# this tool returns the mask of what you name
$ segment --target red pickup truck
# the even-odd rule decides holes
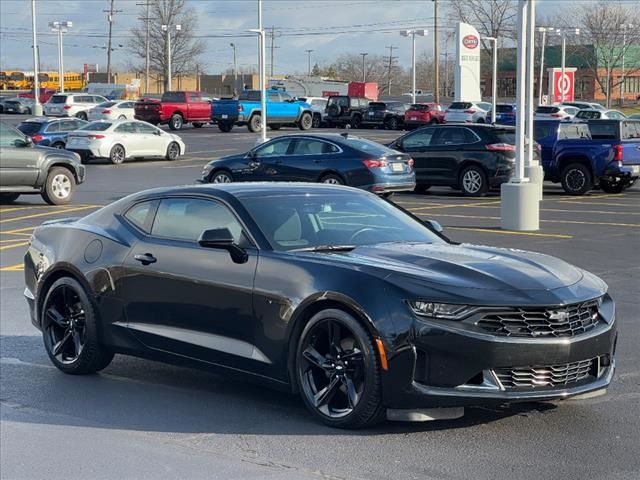
[[[168,124],[171,130],[180,130],[185,123],[192,123],[194,127],[199,128],[210,121],[210,114],[211,108],[210,101],[203,98],[200,92],[186,91],[174,91],[170,92],[165,92],[159,101],[152,99],[143,99],[135,103],[135,119],[141,120],[155,125],[162,124]]]

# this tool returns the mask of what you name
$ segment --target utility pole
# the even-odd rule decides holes
[[[386,46],[385,48],[389,49],[390,53],[389,52],[388,74],[387,91],[387,95],[391,95],[391,75],[393,59],[394,59],[393,54],[393,50],[397,49],[399,48],[392,45],[390,46]]]
[[[40,103],[39,78],[39,51],[37,43],[36,16],[36,9],[35,0],[31,0],[32,27],[33,58],[34,68],[34,108],[32,113],[36,116],[42,116],[42,107]]]
[[[142,3],[137,3],[136,6],[142,6],[146,7],[146,15],[143,19],[145,22],[145,26],[146,30],[145,35],[145,89],[147,94],[149,92],[150,62],[150,7],[152,4],[151,0],[147,0],[146,2]]]
[[[308,49],[304,51],[306,51],[308,55],[308,76],[312,75],[311,74],[311,53],[315,51],[312,49]]]
[[[369,54],[367,53],[360,53],[360,54],[362,57],[362,82],[365,83],[366,81],[366,68],[365,57]]]
[[[172,74],[171,41],[171,29],[172,25],[165,24],[161,26],[162,30],[165,31],[166,61],[166,91],[172,91]],[[180,31],[181,27],[180,23],[173,26],[176,31]]]
[[[53,32],[56,32],[58,37],[58,57],[59,79],[60,93],[64,93],[64,63],[63,40],[63,33],[65,33],[73,26],[73,22],[69,21],[55,21],[53,22],[49,22],[49,26]]]
[[[544,74],[544,60],[546,40],[546,33],[555,31],[553,27],[537,27],[535,30],[542,33],[542,39],[541,50],[539,78],[538,93],[538,105],[542,105],[543,86]]]
[[[440,101],[440,83],[439,79],[440,75],[439,60],[439,44],[438,21],[438,0],[433,0],[434,4],[434,29],[433,27],[434,35],[434,59],[435,63],[434,68],[435,85],[434,92],[434,102],[439,105]]]
[[[103,12],[108,14],[107,17],[109,25],[108,37],[107,54],[107,82],[111,84],[111,59],[112,47],[111,49],[112,41],[112,34],[113,18],[116,13],[122,12],[122,10],[114,10],[114,6],[115,0],[110,0],[110,6],[109,10],[103,10]]]
[[[236,96],[237,94],[238,88],[238,84],[237,79],[238,81],[237,62],[236,47],[235,43],[230,43],[230,45],[233,50],[233,66],[234,84],[233,95]]]
[[[280,48],[280,47],[275,46],[275,36],[276,38],[275,30],[275,26],[272,26],[270,35],[271,39],[270,52],[270,78],[273,78],[274,72],[274,53],[275,49]]]

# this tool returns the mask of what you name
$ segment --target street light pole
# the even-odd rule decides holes
[[[561,51],[561,70],[560,91],[560,95],[561,102],[559,103],[564,103],[565,97],[565,84],[566,76],[565,78],[566,58],[566,37],[568,33],[573,33],[576,35],[578,35],[580,31],[577,27],[573,29],[567,29],[569,30],[561,29],[557,30],[558,34],[562,36]],[[609,92],[607,90],[607,97],[609,96]]]
[[[543,87],[544,75],[544,60],[546,40],[546,32],[553,32],[555,28],[549,27],[539,27],[535,30],[542,33],[542,39],[541,50],[539,78],[538,93],[538,105],[542,104]]]
[[[440,75],[439,52],[439,43],[438,20],[438,0],[433,0],[434,4],[434,57],[435,61],[434,68],[434,80],[435,84],[434,91],[434,102],[439,105],[440,101]]]
[[[415,104],[416,102],[416,69],[415,46],[415,39],[416,35],[422,36],[426,36],[426,30],[405,30],[400,32],[401,35],[406,37],[411,36],[412,38],[412,103]]]
[[[362,57],[362,82],[365,83],[366,81],[366,70],[365,57],[369,54],[367,53],[360,53],[360,54]]]
[[[308,49],[304,51],[306,51],[308,55],[308,76],[312,75],[311,74],[311,53],[315,51],[312,49]]]
[[[266,65],[265,61],[266,53],[266,41],[265,34],[262,23],[262,0],[258,0],[258,29],[250,29],[249,32],[256,33],[259,37],[259,73],[260,81],[261,103],[261,113],[260,117],[261,131],[261,137],[258,143],[263,143],[267,141],[266,126],[267,128],[267,115],[266,98],[267,94],[266,81]]]
[[[35,0],[31,0],[32,26],[33,59],[34,67],[34,108],[32,113],[37,117],[42,115],[42,106],[39,99],[40,92],[39,85],[39,53],[37,43],[36,16],[36,11]]]
[[[238,87],[237,82],[237,62],[236,47],[235,43],[230,43],[231,48],[232,46],[233,52],[233,65],[234,85],[233,94],[236,95]]]
[[[162,25],[161,27],[163,31],[165,31],[166,38],[165,43],[166,48],[167,76],[167,80],[166,84],[167,86],[166,91],[172,91],[172,63],[171,40],[171,25]],[[176,23],[175,27],[176,31],[181,31],[181,25]]]
[[[55,21],[53,22],[49,22],[49,26],[53,32],[56,32],[58,37],[58,51],[59,73],[59,78],[60,92],[64,94],[64,67],[63,44],[63,33],[66,33],[68,28],[71,28],[74,24],[70,21]]]
[[[494,125],[496,121],[496,114],[497,92],[497,49],[498,49],[496,37],[484,37],[484,40],[488,41],[493,43],[492,66],[492,99],[491,122]]]

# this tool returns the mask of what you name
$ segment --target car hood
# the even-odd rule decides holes
[[[350,252],[338,254],[329,254],[335,259],[340,256],[341,261],[384,270],[388,272],[387,278],[412,277],[417,280],[444,286],[474,289],[507,290],[550,290],[570,286],[580,281],[584,275],[583,271],[559,259],[541,254],[517,250],[462,244],[458,245],[442,244],[407,243],[403,242],[359,247]]]

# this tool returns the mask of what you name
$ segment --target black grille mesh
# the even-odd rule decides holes
[[[546,366],[524,367],[500,369],[493,370],[502,385],[505,389],[526,388],[562,387],[577,383],[591,376],[597,376],[597,359],[591,359],[582,361],[564,364]]]

